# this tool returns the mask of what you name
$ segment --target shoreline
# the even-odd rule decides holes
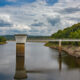
[[[68,45],[62,45],[62,51],[66,52],[68,54],[71,56],[78,58],[80,58],[80,46],[76,46]],[[46,43],[45,46],[55,49],[59,50],[59,46],[55,44],[50,45],[46,45],[49,43]]]
[[[0,42],[0,45],[6,44],[8,42]]]

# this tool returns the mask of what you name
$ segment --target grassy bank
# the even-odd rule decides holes
[[[0,45],[5,44],[7,43],[5,42],[0,42]]]
[[[1,46],[2,44],[6,44],[6,38],[2,36],[0,36],[0,42]]]
[[[70,45],[66,45],[62,44],[62,50],[66,52],[70,55],[75,57],[80,58],[80,46]],[[58,43],[49,42],[44,45],[51,48],[59,49]]]

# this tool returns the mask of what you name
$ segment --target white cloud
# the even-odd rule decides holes
[[[59,2],[80,2],[80,0],[59,0]]]
[[[50,35],[54,32],[55,32],[60,29],[63,29],[72,25],[76,23],[80,22],[80,11],[79,11],[80,9],[79,4],[80,6],[79,0],[77,0],[73,1],[75,0],[68,1],[70,0],[59,0],[58,3],[53,4],[55,5],[49,6],[45,4],[48,4],[44,1],[46,0],[37,0],[36,2],[29,4],[27,4],[19,6],[9,6],[1,7],[0,10],[0,18],[2,19],[6,19],[4,20],[9,22],[14,26],[10,27],[11,29],[11,31],[18,30],[23,31],[24,34],[24,29],[26,33],[34,35]],[[37,26],[33,26],[32,24],[37,24]],[[6,33],[8,33],[8,31],[6,28]],[[39,23],[42,23],[40,26]],[[16,32],[12,33],[15,34],[15,33]],[[50,22],[49,20],[50,18]],[[76,5],[75,3],[76,2]]]
[[[14,24],[12,28],[13,29],[22,31],[23,30],[31,30],[31,28],[29,26],[20,24]]]
[[[5,20],[3,21],[11,22],[10,15],[6,14],[0,14],[0,19]]]
[[[18,0],[6,0],[9,2],[16,2]]]

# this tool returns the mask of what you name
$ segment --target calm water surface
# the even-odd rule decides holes
[[[11,41],[12,42],[8,42],[8,44],[2,45],[0,45],[0,80],[80,80],[80,59],[77,59],[66,54],[67,53],[62,52],[62,56],[60,57],[58,56],[59,52],[57,50],[49,48],[44,46],[44,43],[35,43],[27,42],[25,46],[26,46],[25,53],[25,60],[22,58],[17,57],[16,59],[16,43]],[[23,79],[14,79],[14,78],[16,74],[16,67],[21,68],[19,67],[23,67],[23,64],[24,66],[25,64],[24,69],[26,72],[27,78]],[[17,62],[16,60],[17,58]]]

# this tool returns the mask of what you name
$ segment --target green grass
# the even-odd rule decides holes
[[[5,42],[0,42],[0,45],[5,44],[7,43]]]
[[[52,47],[54,46],[58,46],[58,43],[57,42],[53,43],[55,42],[49,42],[45,44],[45,46]]]
[[[73,42],[62,42],[62,46],[73,46],[77,47],[80,46],[80,41],[78,45],[77,45],[75,41],[73,45]],[[56,46],[57,48],[59,46],[59,42],[47,42],[45,45],[45,46],[50,47]]]

